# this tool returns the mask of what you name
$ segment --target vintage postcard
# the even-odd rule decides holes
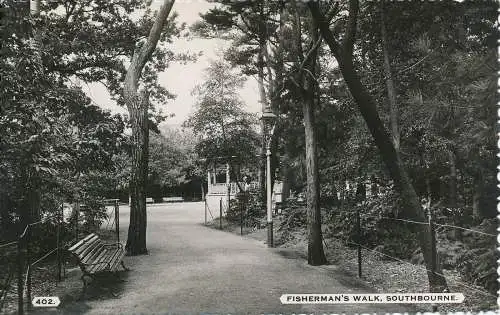
[[[438,314],[496,314],[498,293],[497,145],[498,1],[288,0],[0,0],[0,314]]]

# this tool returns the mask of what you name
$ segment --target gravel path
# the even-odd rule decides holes
[[[125,264],[132,270],[121,275],[124,282],[96,280],[87,296],[80,298],[73,296],[81,290],[81,282],[63,297],[60,308],[40,310],[40,313],[131,314],[252,314],[275,313],[289,314],[296,313],[387,313],[413,311],[410,307],[392,304],[322,305],[282,305],[279,299],[282,294],[299,293],[369,293],[375,291],[365,286],[355,278],[344,275],[333,265],[316,267],[309,266],[303,259],[297,259],[295,252],[268,248],[260,241],[208,228],[202,225],[204,208],[202,203],[174,203],[148,206],[148,231],[147,238],[149,255],[125,258]],[[121,239],[126,240],[129,209],[121,206]]]

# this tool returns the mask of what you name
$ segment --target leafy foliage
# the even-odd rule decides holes
[[[400,153],[419,198],[428,200],[437,223],[472,228],[485,218],[492,218],[496,215],[494,197],[499,194],[495,182],[495,74],[495,39],[499,35],[494,25],[498,4],[491,1],[482,2],[465,1],[457,2],[410,3],[386,2],[383,9],[380,2],[361,2],[353,54],[355,66],[369,92],[374,98],[385,125],[389,125],[389,114],[381,30],[381,10],[384,10],[390,63],[395,87],[401,143]],[[362,239],[365,245],[396,257],[418,260],[411,224],[381,217],[391,215],[398,219],[399,197],[389,193],[370,198],[361,207],[351,200],[346,188],[346,180],[355,185],[368,180],[381,187],[389,186],[387,174],[364,122],[361,118],[336,64],[326,54],[323,46],[319,45],[319,73],[315,78],[320,88],[317,98],[317,122],[320,156],[321,201],[335,235],[351,241],[355,240],[355,215],[349,211],[361,211],[363,231]],[[276,133],[282,176],[291,182],[289,186],[298,194],[302,193],[305,185],[304,145],[300,96],[292,79],[299,69],[295,66],[302,50],[307,54],[312,46],[309,30],[300,26],[300,21],[309,19],[308,13],[300,3],[286,3],[283,11],[278,12],[275,3],[259,5],[252,3],[238,5],[221,1],[222,5],[202,17],[208,25],[237,29],[233,45],[226,55],[235,64],[243,66],[247,74],[255,75],[259,67],[259,39],[264,39],[269,55],[265,56],[266,90],[273,90],[273,77],[284,76],[284,84],[279,86],[279,113],[281,118]],[[461,270],[467,279],[476,279],[491,290],[494,279],[494,258],[489,245],[477,240],[465,240],[462,233],[439,231],[440,243],[443,235],[451,239],[438,246],[443,265]],[[345,38],[342,29],[348,23],[347,3],[323,3],[319,8],[332,19],[331,26],[340,38]],[[304,225],[304,214],[300,207],[286,214],[290,229]],[[254,30],[243,23],[257,17]],[[476,244],[475,254],[465,254],[472,244]],[[278,55],[281,43],[285,48],[283,55]]]
[[[197,96],[198,101],[195,113],[184,123],[185,127],[190,127],[198,138],[195,149],[199,157],[206,160],[206,165],[228,161],[232,161],[239,166],[245,165],[250,167],[255,161],[256,149],[259,139],[254,129],[257,117],[243,110],[244,105],[237,93],[237,88],[241,87],[243,83],[241,76],[232,70],[229,64],[223,61],[215,61],[206,70],[206,81],[201,85],[197,86],[193,92]]]
[[[245,226],[249,227],[260,228],[260,219],[265,213],[265,207],[264,203],[260,200],[259,195],[257,189],[253,188],[245,192],[245,194],[241,193],[238,194],[236,199],[230,201],[230,207],[226,213],[226,217],[228,221],[235,222],[239,223],[241,219],[241,215],[243,214],[243,221]]]
[[[0,62],[0,87],[2,94],[0,105],[0,146],[0,175],[1,187],[0,220],[6,238],[11,238],[30,218],[29,208],[41,208],[40,214],[54,212],[64,199],[72,201],[78,193],[89,202],[101,198],[108,191],[108,187],[96,185],[114,168],[114,156],[125,149],[127,140],[123,135],[125,121],[119,116],[114,116],[92,104],[90,99],[82,92],[81,88],[73,85],[67,78],[72,74],[65,76],[51,68],[55,62],[49,62],[50,58],[57,56],[68,62],[74,59],[57,55],[66,51],[54,49],[58,52],[50,55],[46,51],[67,43],[61,40],[53,41],[44,36],[57,36],[57,32],[67,32],[71,29],[75,32],[81,32],[80,28],[55,28],[45,34],[45,26],[60,18],[51,10],[55,8],[44,6],[42,17],[33,25],[25,11],[26,7],[15,1],[8,1],[4,3],[9,13],[8,27],[1,28],[2,42],[2,58]],[[36,26],[42,36],[41,47],[33,44],[30,32],[32,26]],[[74,15],[83,20],[84,11],[79,4],[65,3],[76,10],[67,22],[75,21]],[[93,214],[88,217],[97,220],[102,219],[102,207],[96,204],[90,207]],[[70,50],[67,56],[72,54]]]
[[[181,130],[164,127],[160,135],[152,135],[149,145],[150,149],[149,178],[149,183],[165,186],[173,187],[188,183],[194,180],[204,180],[204,175],[201,171],[195,150],[195,138],[192,132],[188,130]]]

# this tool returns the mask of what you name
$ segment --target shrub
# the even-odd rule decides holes
[[[389,218],[396,218],[398,204],[397,199],[397,195],[389,189],[384,193],[378,195],[378,196],[352,206],[347,209],[332,208],[328,211],[329,215],[327,221],[334,236],[338,237],[347,241],[352,246],[357,246],[353,243],[357,242],[357,217],[356,213],[358,210],[360,214],[361,236],[359,241],[361,245],[371,248],[397,258],[403,259],[410,258],[412,254],[418,246],[413,233],[409,228],[408,223],[394,220]]]
[[[258,190],[254,189],[251,189],[244,194],[239,192],[236,199],[230,201],[230,205],[229,209],[226,213],[226,217],[228,221],[233,222],[240,222],[241,218],[241,211],[243,211],[244,217],[244,224],[247,226],[253,227],[258,225],[261,218],[266,215],[265,205],[260,199]]]
[[[463,233],[462,241],[466,250],[461,253],[457,260],[458,263],[457,268],[461,273],[463,278],[485,288],[490,292],[495,295],[499,288],[497,280],[497,262],[500,258],[500,256],[496,248],[496,237],[470,232]],[[475,230],[495,234],[497,223],[496,218],[486,219],[479,225],[472,228]]]

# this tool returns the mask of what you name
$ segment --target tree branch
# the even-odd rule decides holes
[[[138,83],[142,70],[154,51],[157,43],[159,40],[175,0],[164,0],[164,1],[158,12],[156,19],[149,33],[149,35],[145,43],[134,52],[130,67],[125,78],[125,84],[128,88],[124,89],[127,94],[133,91],[137,91]],[[125,95],[125,97],[129,97],[132,95]]]
[[[352,56],[356,33],[357,21],[357,17],[359,9],[359,4],[358,0],[349,0],[349,17],[347,26],[346,35],[343,41],[342,46],[343,52],[348,56]]]
[[[304,68],[303,71],[307,72],[314,81],[319,85],[319,81],[318,80],[311,71],[312,70],[310,70],[306,68]]]
[[[92,68],[96,68],[113,70],[123,75],[126,73],[126,69],[122,63],[118,61],[111,61],[104,59],[100,59],[98,60],[86,60],[83,62],[78,61],[65,64],[61,64],[49,66],[47,66],[49,72],[57,72],[63,76],[67,76],[76,75],[77,72],[88,69]]]
[[[338,12],[339,3],[337,2],[335,2],[335,3],[330,9],[326,15],[325,20],[329,25],[333,18]]]
[[[331,50],[335,56],[340,56],[341,52],[341,48],[329,27],[329,22],[321,13],[319,9],[318,2],[316,1],[309,1],[307,4],[311,13],[313,17],[318,23],[319,29],[320,27],[322,37],[323,37]]]
[[[315,54],[321,43],[323,38],[321,37],[319,37],[317,41],[313,44],[312,48],[308,51],[304,59],[300,65],[299,67],[299,71],[301,71],[303,68],[306,62]]]

